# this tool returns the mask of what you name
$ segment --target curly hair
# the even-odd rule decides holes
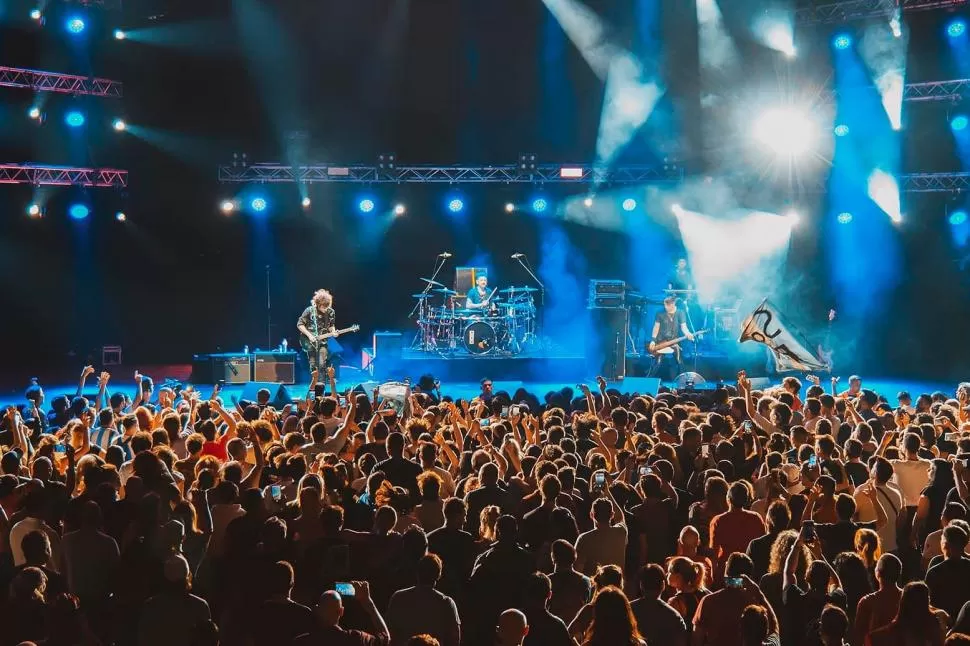
[[[778,534],[771,548],[770,553],[768,574],[779,574],[783,572],[786,558],[799,535],[796,530],[785,530]],[[813,558],[811,552],[808,547],[803,545],[801,551],[801,556],[798,560],[796,570],[796,580],[805,580],[808,567]]]

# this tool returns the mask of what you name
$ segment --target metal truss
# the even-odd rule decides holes
[[[35,90],[80,95],[88,95],[117,98],[121,98],[123,94],[123,87],[121,82],[105,79],[18,68],[0,66],[0,86],[26,88]]]
[[[66,186],[72,185],[90,187],[123,188],[127,187],[128,179],[128,171],[124,170],[100,168],[82,168],[25,164],[0,164],[0,184],[20,184]]]
[[[970,191],[970,173],[966,172],[957,173],[919,173],[900,176],[901,191],[908,193],[937,193]]]
[[[921,11],[945,8],[957,8],[966,6],[970,0],[846,0],[817,4],[815,0],[811,0],[811,6],[796,8],[796,21],[809,24],[837,24],[853,20],[875,17],[889,17],[899,8],[907,12]]]
[[[904,101],[916,101],[959,100],[965,92],[970,91],[970,79],[958,79],[954,80],[906,84],[904,94]]]
[[[581,165],[537,165],[534,169],[522,170],[519,165],[497,166],[401,166],[389,169],[376,166],[354,166],[316,165],[295,167],[278,164],[259,164],[243,167],[227,165],[219,167],[219,181],[225,183],[346,183],[369,184],[399,183],[479,184],[490,183],[513,184],[583,184],[587,183],[614,184],[677,182],[683,180],[684,174],[680,167],[671,165],[665,167],[649,166],[628,166],[604,170]]]

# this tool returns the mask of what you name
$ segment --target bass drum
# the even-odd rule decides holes
[[[497,345],[497,335],[495,330],[491,324],[483,321],[476,321],[468,325],[464,329],[462,336],[462,342],[466,349],[471,353],[477,355],[483,355],[491,351]]]

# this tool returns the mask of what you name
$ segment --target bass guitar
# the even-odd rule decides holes
[[[313,352],[319,343],[328,339],[338,337],[345,334],[359,331],[360,327],[357,323],[349,327],[317,335],[316,340],[312,341],[304,335],[300,334],[300,345],[304,352],[308,353]]]
[[[689,338],[685,335],[671,340],[655,343],[653,349],[648,348],[648,352],[654,356],[669,355],[674,353],[677,351],[676,346]],[[693,333],[694,338],[702,336],[709,331],[705,329]]]

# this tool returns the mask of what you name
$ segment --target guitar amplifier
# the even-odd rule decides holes
[[[191,382],[198,384],[214,384],[220,381],[227,383],[240,384],[251,381],[252,372],[250,355],[239,353],[226,353],[224,354],[210,354],[194,355]]]
[[[594,279],[589,281],[589,299],[588,306],[591,308],[608,308],[623,307],[624,305],[626,290],[626,285],[624,281],[618,280],[596,280]]]
[[[290,351],[286,352],[257,352],[253,354],[253,381],[260,382],[276,382],[284,384],[295,384],[296,380],[296,352]]]

